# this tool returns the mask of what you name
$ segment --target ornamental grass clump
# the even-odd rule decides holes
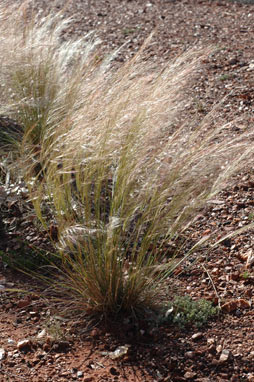
[[[254,131],[231,137],[228,125],[212,125],[217,115],[216,108],[197,124],[189,120],[188,109],[191,103],[188,90],[200,71],[202,58],[210,53],[210,49],[191,50],[155,72],[141,57],[151,35],[137,54],[118,69],[110,69],[109,60],[99,61],[95,42],[85,39],[63,41],[62,33],[71,21],[61,17],[61,13],[44,17],[26,15],[25,9],[17,8],[15,12],[6,6],[1,6],[1,34],[0,47],[2,68],[0,72],[2,88],[0,114],[7,116],[20,125],[22,132],[18,141],[19,163],[23,171],[38,218],[49,231],[53,221],[55,229],[54,240],[57,254],[57,276],[52,276],[51,281],[73,308],[93,314],[97,313],[108,316],[129,312],[137,314],[157,303],[161,283],[177,264],[171,257],[171,244],[183,231],[207,199],[215,195],[223,186],[232,173],[249,161],[253,153],[253,146],[249,143]]]
[[[54,134],[60,134],[61,123],[68,120],[74,109],[77,111],[83,101],[80,95],[80,78],[90,75],[96,65],[92,52],[99,41],[91,38],[87,41],[88,36],[72,41],[64,41],[63,34],[72,19],[64,19],[61,12],[45,16],[38,14],[33,14],[29,1],[24,2],[21,6],[11,5],[7,1],[0,5],[0,28],[1,34],[0,43],[1,55],[0,62],[1,66],[0,77],[1,88],[0,97],[0,116],[8,117],[9,121],[8,127],[0,130],[0,138],[7,148],[15,148],[21,155],[27,165],[25,173],[35,168],[34,175],[38,175],[39,170],[43,171],[45,147],[50,145],[58,137]]]

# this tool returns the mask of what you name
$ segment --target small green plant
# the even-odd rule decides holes
[[[229,79],[230,79],[230,74],[222,74],[219,78],[220,81],[225,81]]]
[[[201,101],[197,100],[196,103],[196,105],[195,105],[198,112],[201,113],[205,112],[206,111],[206,107],[204,103]]]
[[[213,306],[211,302],[204,299],[196,300],[191,299],[191,297],[187,296],[181,296],[175,298],[169,305],[166,312],[165,316],[166,320],[167,320],[182,327],[193,325],[197,327],[200,327],[206,324],[211,317],[215,316],[218,312],[218,308]]]
[[[245,280],[246,280],[250,277],[250,273],[248,271],[244,271],[241,275],[241,278]]]
[[[135,31],[135,29],[133,28],[127,28],[127,27],[123,29],[122,32],[124,36],[127,36],[134,33]]]
[[[254,213],[250,212],[248,216],[248,218],[251,222],[252,221],[254,220]]]
[[[52,315],[45,323],[45,328],[48,335],[52,338],[53,342],[56,342],[65,340],[68,338],[68,334],[66,330],[61,323],[61,317],[53,316]]]

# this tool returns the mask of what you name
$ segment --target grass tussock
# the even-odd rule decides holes
[[[253,131],[236,136],[230,136],[226,125],[212,126],[216,115],[216,108],[196,125],[183,115],[187,112],[190,101],[186,97],[186,89],[191,85],[200,66],[201,59],[210,53],[209,49],[189,51],[157,71],[151,71],[148,64],[141,60],[143,51],[151,36],[137,55],[117,70],[109,70],[110,59],[101,61],[96,50],[97,41],[89,37],[65,41],[62,33],[72,21],[63,18],[61,13],[44,17],[27,13],[26,7],[12,8],[5,4],[0,7],[0,42],[1,78],[0,114],[9,117],[21,127],[16,137],[7,128],[0,132],[9,144],[15,145],[21,159],[20,164],[31,193],[37,215],[46,228],[53,219],[58,231],[56,246],[61,262],[59,269],[59,279],[54,284],[79,309],[108,315],[140,310],[152,306],[161,281],[167,276],[174,265],[169,257],[170,243],[183,231],[198,209],[221,189],[230,175],[250,160],[254,148],[250,141]],[[157,264],[163,260],[166,266],[157,269]]]

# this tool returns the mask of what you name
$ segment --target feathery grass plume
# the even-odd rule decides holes
[[[62,120],[67,121],[73,110],[78,110],[83,102],[80,95],[81,79],[91,75],[97,65],[92,52],[99,41],[88,36],[72,41],[63,41],[63,33],[71,22],[71,18],[65,20],[61,12],[42,17],[38,14],[33,14],[30,1],[24,2],[21,6],[11,5],[6,1],[0,5],[0,44],[1,56],[0,61],[1,67],[0,78],[1,82],[0,109],[0,114],[9,117],[19,125],[19,131],[13,134],[13,128],[1,129],[0,136],[13,145],[23,154],[23,158],[29,158],[28,167],[43,166],[45,159],[43,155],[43,149],[54,141],[56,129],[58,135]]]
[[[151,71],[148,63],[142,60],[144,47],[118,70],[109,71],[105,62],[99,65],[93,49],[96,43],[84,45],[85,40],[61,41],[62,30],[72,21],[61,18],[61,14],[50,15],[45,18],[36,17],[24,24],[24,10],[18,8],[14,11],[1,5],[1,35],[0,46],[2,67],[0,76],[3,89],[0,112],[10,117],[22,126],[23,132],[20,145],[27,179],[37,214],[46,227],[49,222],[49,215],[55,220],[58,230],[58,240],[57,247],[61,261],[59,282],[54,282],[78,309],[95,313],[101,313],[105,316],[122,312],[137,312],[153,305],[162,280],[169,275],[175,264],[169,256],[170,248],[169,242],[174,240],[184,229],[198,209],[202,207],[207,199],[219,191],[233,172],[251,160],[254,148],[251,142],[253,131],[232,137],[224,125],[212,126],[217,114],[216,108],[195,126],[186,113],[191,101],[186,96],[188,89],[195,77],[202,57],[209,54],[210,49],[196,49],[185,53],[157,72]],[[33,168],[39,163],[42,168],[41,177]],[[156,265],[162,261],[167,262],[160,269]]]
[[[101,79],[94,87],[94,79],[86,83],[85,109],[74,114],[70,130],[58,140],[59,145],[53,150],[46,177],[46,183],[54,206],[59,228],[59,249],[62,254],[64,273],[63,285],[76,297],[75,302],[86,309],[109,314],[140,309],[152,305],[160,283],[176,265],[168,256],[169,249],[168,242],[175,239],[205,201],[219,191],[227,178],[253,154],[253,147],[246,145],[253,132],[243,136],[219,136],[227,126],[211,127],[216,109],[194,128],[186,122],[181,124],[176,119],[184,109],[184,90],[204,51],[189,51],[157,74],[143,75],[145,64],[140,61],[138,56],[107,78]],[[167,263],[161,268],[156,267],[157,262],[167,259]]]

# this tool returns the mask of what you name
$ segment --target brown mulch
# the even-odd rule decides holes
[[[37,290],[30,282],[2,265],[0,277],[0,345],[5,351],[2,361],[0,352],[0,382],[12,382],[29,381],[33,382],[94,381],[195,381],[199,382],[220,381],[254,381],[254,272],[253,231],[249,231],[225,240],[211,251],[205,248],[176,271],[175,277],[169,281],[167,293],[169,299],[175,294],[187,293],[196,299],[203,297],[222,306],[222,313],[203,328],[180,329],[171,325],[161,325],[154,319],[137,323],[128,318],[119,323],[104,325],[98,322],[95,327],[88,321],[78,318],[65,320],[50,302],[38,297]],[[137,51],[151,31],[155,30],[155,36],[145,52],[145,59],[154,63],[154,71],[161,65],[190,47],[213,45],[214,51],[203,64],[199,79],[192,90],[196,101],[190,113],[201,118],[210,111],[214,102],[226,97],[220,107],[221,120],[234,121],[235,133],[253,123],[254,77],[253,37],[254,29],[254,5],[228,1],[186,0],[73,0],[68,2],[64,10],[65,16],[74,16],[73,22],[67,31],[65,38],[82,35],[93,29],[101,39],[103,54],[122,47],[114,65],[118,66]],[[190,227],[186,239],[195,241],[204,235],[214,233],[214,241],[254,220],[254,172],[249,170],[232,178],[232,184],[207,205]],[[22,204],[18,196],[5,195],[0,188],[0,205],[4,215],[7,232],[3,233],[0,226],[0,249],[4,251],[25,249],[21,244],[24,240],[31,245],[44,245],[45,235],[34,231],[31,208]],[[34,0],[34,7],[48,12],[49,2],[45,0]],[[17,294],[6,290],[13,287],[35,291],[31,296],[21,292]],[[126,346],[122,356],[114,359],[112,353],[121,346]],[[62,9],[64,1],[57,0],[50,4],[51,9]],[[25,347],[17,348],[18,340],[30,340]],[[37,335],[45,328],[49,335],[38,340]],[[21,193],[20,198],[26,197],[25,185],[20,185]],[[6,201],[1,206],[1,195]]]

